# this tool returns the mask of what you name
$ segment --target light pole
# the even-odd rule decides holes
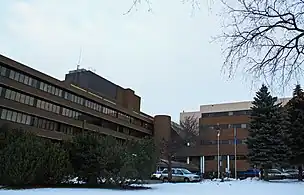
[[[218,156],[217,154],[218,164],[218,180],[220,177],[220,142],[219,144],[220,138],[220,131],[219,124],[217,124],[217,148],[218,152],[217,150]]]

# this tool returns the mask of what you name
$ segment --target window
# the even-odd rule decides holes
[[[24,84],[29,85],[30,85],[29,81],[29,77],[25,75],[24,78]]]
[[[215,156],[205,156],[205,160],[208,161],[212,160],[216,160]]]
[[[11,120],[14,122],[16,122],[17,118],[17,114],[19,113],[16,112],[12,112],[12,116]]]
[[[20,96],[20,101],[21,103],[25,103],[25,96],[26,95],[22,94]]]
[[[26,115],[22,115],[22,118],[21,123],[26,124],[27,118],[27,116]]]
[[[29,105],[33,106],[34,104],[34,98],[32,97],[30,97]]]
[[[5,76],[6,74],[6,68],[2,66],[0,66],[0,74],[1,76]]]
[[[238,155],[240,156],[237,156],[237,160],[246,160],[246,156],[242,155]]]
[[[15,100],[18,102],[20,102],[20,98],[21,94],[19,93],[17,93],[16,96]]]
[[[168,170],[167,169],[162,172],[164,174],[168,174]]]
[[[7,111],[6,109],[2,109],[1,118],[2,119],[6,119]]]
[[[19,80],[21,83],[24,83],[25,75],[21,74],[20,73]]]
[[[17,117],[16,121],[17,123],[21,123],[22,121],[22,114],[21,113],[17,113]]]
[[[42,100],[38,99],[36,105],[37,108],[41,108],[41,101]]]
[[[241,128],[247,128],[247,124],[241,124]]]
[[[15,71],[14,80],[19,81],[20,73],[16,72]]]
[[[221,140],[221,144],[229,144],[230,143],[229,140]]]
[[[10,98],[11,100],[15,100],[16,94],[16,92],[15,91],[11,91],[11,95]]]
[[[12,112],[13,111],[9,110],[7,112],[6,118],[7,120],[11,120],[12,116]]]
[[[11,90],[7,89],[5,94],[5,98],[10,99],[10,96]]]
[[[233,112],[228,112],[228,116],[232,116],[233,114]]]
[[[3,89],[0,85],[0,97],[2,94],[2,89]]]
[[[25,104],[29,104],[30,102],[30,97],[29,96],[25,96]]]
[[[11,70],[10,71],[9,78],[12,79],[14,79],[15,75],[15,71]]]
[[[45,109],[45,101],[41,101],[41,108],[44,109]]]

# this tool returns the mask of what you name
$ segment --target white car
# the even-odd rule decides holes
[[[192,173],[188,170],[183,168],[172,168],[172,181],[175,182],[197,182],[201,180],[201,178],[197,175]],[[164,169],[161,174],[161,175],[160,179],[164,182],[168,182],[168,169]]]
[[[159,180],[162,174],[162,172],[160,171],[158,171],[156,172],[151,175],[151,179],[154,179]]]
[[[283,179],[287,179],[291,178],[291,175],[289,173],[285,173],[277,169],[271,169],[269,170],[268,171],[268,179],[272,180]]]

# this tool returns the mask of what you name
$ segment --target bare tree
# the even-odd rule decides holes
[[[224,50],[225,58],[224,67],[228,70],[229,76],[232,76],[237,68],[242,65],[245,70],[256,77],[266,79],[266,82],[271,82],[278,81],[282,84],[286,84],[293,79],[294,79],[302,73],[302,66],[304,59],[304,41],[304,0],[226,0],[221,0],[225,6],[226,10],[224,29],[223,35],[217,38],[222,38],[224,45]]]
[[[188,146],[188,143],[192,143],[196,141],[196,137],[198,136],[198,122],[197,118],[193,116],[188,116],[190,117],[186,117],[183,121],[180,121],[180,126],[176,123],[172,123],[172,131],[171,136],[168,140],[164,139],[162,141],[162,151],[161,149],[162,154],[166,159],[167,157],[167,161],[162,161],[167,164],[168,168],[168,180],[171,181],[172,177],[172,159],[174,159],[179,151],[184,148]]]
[[[196,140],[196,135],[197,137],[199,135],[199,131],[198,118],[193,115],[192,116],[188,116],[184,118],[186,119],[180,121],[180,125],[182,130],[180,135],[184,140],[188,144],[193,144]]]

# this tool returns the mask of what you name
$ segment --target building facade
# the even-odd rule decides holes
[[[122,140],[131,139],[139,139],[148,136],[162,136],[166,134],[165,130],[171,131],[171,118],[168,116],[162,116],[152,117],[140,111],[140,97],[135,94],[133,90],[124,88],[112,83],[90,71],[85,70],[69,72],[66,76],[66,80],[61,81],[8,58],[4,56],[0,55],[0,126],[7,125],[13,128],[20,128],[34,133],[39,136],[57,140],[62,140],[69,139],[73,136],[83,132],[88,132],[97,136],[110,135]],[[95,83],[102,83],[101,88]],[[89,83],[86,87],[83,83]]]
[[[202,173],[213,172],[217,172],[219,169],[222,173],[228,171],[234,172],[236,166],[237,171],[244,171],[250,168],[250,165],[247,160],[247,152],[246,139],[248,135],[248,131],[250,119],[250,108],[252,105],[250,101],[240,102],[220,104],[206,105],[200,106],[200,111],[197,111],[201,116],[199,120],[199,136],[197,137],[196,146],[185,148],[181,153],[182,156],[188,155],[188,161],[198,165]],[[284,105],[288,102],[290,98],[282,98],[277,101],[280,102]]]

